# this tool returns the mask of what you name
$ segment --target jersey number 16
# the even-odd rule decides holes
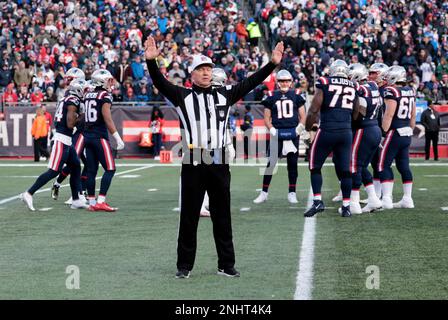
[[[86,100],[85,103],[85,121],[91,123],[96,122],[97,118],[97,112],[96,108],[95,108],[97,104],[95,100]]]

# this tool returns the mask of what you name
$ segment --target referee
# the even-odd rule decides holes
[[[169,100],[173,103],[179,115],[182,139],[182,147],[184,155],[181,174],[181,191],[180,222],[178,234],[177,261],[177,269],[176,278],[189,278],[195,259],[197,243],[197,230],[201,207],[205,192],[209,194],[209,205],[218,260],[218,274],[230,277],[239,277],[239,272],[234,268],[235,256],[232,235],[230,204],[230,171],[225,151],[226,139],[226,125],[228,120],[230,107],[261,83],[271,74],[282,59],[284,47],[282,42],[278,43],[272,53],[271,61],[251,76],[235,85],[230,85],[219,88],[212,88],[211,84],[213,63],[211,59],[202,55],[194,56],[191,69],[192,88],[186,88],[174,85],[166,79],[159,70],[155,60],[160,54],[153,37],[148,37],[145,43],[145,53],[148,70],[155,87]]]

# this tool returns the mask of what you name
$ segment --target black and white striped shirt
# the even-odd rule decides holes
[[[195,148],[208,149],[222,149],[226,144],[226,129],[230,107],[235,103],[242,98],[269,76],[275,68],[274,64],[270,62],[251,76],[235,85],[230,85],[217,88],[203,88],[195,85],[191,88],[185,88],[174,85],[165,78],[161,73],[158,68],[155,60],[147,60],[148,70],[155,86],[167,99],[171,101],[176,108],[180,121],[183,145],[191,149]]]

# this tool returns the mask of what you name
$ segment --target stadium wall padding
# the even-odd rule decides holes
[[[4,120],[0,121],[0,156],[33,156],[33,143],[31,135],[31,128],[36,109],[33,105],[28,107],[4,107]],[[151,152],[150,148],[143,148],[138,146],[140,139],[140,132],[149,131],[149,121],[153,106],[123,106],[115,105],[112,109],[112,115],[118,131],[122,137],[126,144],[126,148],[118,153],[122,156],[149,156]],[[161,109],[164,114],[165,124],[163,131],[163,143],[166,149],[170,150],[174,145],[180,141],[180,131],[177,113],[174,108],[167,106],[162,106]],[[252,139],[259,139],[263,140],[268,139],[269,136],[265,128],[263,118],[263,107],[260,105],[252,105],[252,113],[255,119]],[[414,131],[411,148],[411,153],[424,153],[424,136],[419,138],[420,129],[417,127]],[[244,110],[244,105],[238,107],[240,114],[240,118],[237,122],[237,139],[241,141],[242,133],[239,127]],[[442,129],[448,131],[448,113],[445,107],[442,112]],[[115,149],[116,145],[114,139],[111,139],[112,148]],[[48,110],[53,116],[55,108],[49,108]]]

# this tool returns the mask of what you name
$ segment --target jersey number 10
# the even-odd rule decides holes
[[[279,100],[275,103],[277,107],[278,120],[279,119],[285,118],[289,118],[293,117],[293,101],[289,100]]]
[[[85,103],[85,121],[91,123],[96,122],[97,118],[97,112],[96,108],[95,108],[97,104],[95,100],[86,100]]]

